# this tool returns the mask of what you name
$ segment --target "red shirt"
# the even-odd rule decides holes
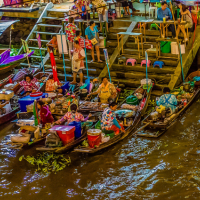
[[[40,112],[40,120],[42,125],[45,126],[46,123],[53,123],[54,120],[52,115],[50,111],[48,106],[46,105],[45,105],[41,107]]]

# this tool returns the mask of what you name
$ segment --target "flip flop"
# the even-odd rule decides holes
[[[99,63],[103,63],[103,61],[101,60],[99,61],[97,62]]]

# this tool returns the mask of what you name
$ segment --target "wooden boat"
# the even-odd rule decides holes
[[[31,51],[28,55],[27,54],[23,54],[15,56],[10,56],[10,51],[12,50],[8,49],[6,50],[2,53],[0,55],[0,74],[3,74],[11,70],[16,67],[19,63],[28,58],[26,57],[28,56],[29,58],[34,52],[35,51]]]
[[[87,133],[86,129],[83,129],[83,132],[81,137],[69,143],[64,146],[60,147],[47,147],[45,146],[36,148],[36,150],[41,151],[45,151],[57,153],[64,153],[72,149],[76,146],[83,142],[86,139]]]
[[[34,77],[42,82],[40,85],[39,89],[38,90],[38,91],[45,92],[45,89],[46,83],[52,73],[47,72],[43,73],[45,72],[38,72],[38,73],[34,75]],[[15,85],[17,86],[13,89],[15,94],[18,94],[16,95],[21,96],[20,93],[22,93],[23,89],[23,88],[22,86],[18,84],[19,85]],[[44,75],[46,76],[45,80],[42,80],[42,78]]]
[[[0,115],[0,125],[1,125],[11,120],[16,117],[16,113],[20,110],[18,106],[17,108],[14,109],[8,113],[3,115]]]
[[[94,148],[86,147],[77,147],[73,150],[76,152],[86,153],[93,154],[111,146],[119,142],[125,138],[129,135],[135,130],[146,110],[148,105],[148,103],[150,99],[152,87],[151,87],[150,91],[147,93],[145,90],[145,94],[144,92],[143,97],[139,105],[140,108],[143,101],[145,98],[145,102],[142,108],[143,109],[138,109],[134,117],[134,119],[131,125],[126,127],[125,128],[125,132],[120,132],[120,133],[116,135],[111,139],[107,142],[100,144],[99,147]]]
[[[145,137],[149,137],[156,138],[160,136],[164,133],[174,124],[175,124],[177,119],[188,109],[199,95],[200,93],[200,89],[197,89],[193,94],[191,98],[185,106],[181,106],[179,105],[177,106],[178,111],[174,113],[163,121],[153,121],[149,114],[145,119],[143,123],[145,125],[143,126],[134,133],[138,136]],[[155,111],[156,110],[152,111],[155,112]]]
[[[33,146],[41,143],[45,143],[44,142],[48,133],[44,134],[41,138],[35,139],[33,141],[26,143],[12,143],[14,142],[6,143],[10,146],[6,146],[9,148],[18,149],[27,149],[33,147]]]

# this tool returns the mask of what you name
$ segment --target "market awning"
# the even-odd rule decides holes
[[[9,20],[1,20],[0,23],[0,35],[9,27],[13,24],[19,21],[20,20],[11,20],[13,21]]]

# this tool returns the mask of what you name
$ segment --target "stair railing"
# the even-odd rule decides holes
[[[42,18],[47,16],[47,13],[48,9],[54,8],[52,7],[54,6],[52,2],[51,2],[47,4],[44,9],[42,13],[37,21],[35,25],[28,36],[25,41],[29,42],[27,41],[32,38],[33,38],[33,33],[36,29],[37,31],[38,23],[42,22]],[[23,47],[22,45],[19,51],[18,50],[18,55],[22,52],[23,48]]]

